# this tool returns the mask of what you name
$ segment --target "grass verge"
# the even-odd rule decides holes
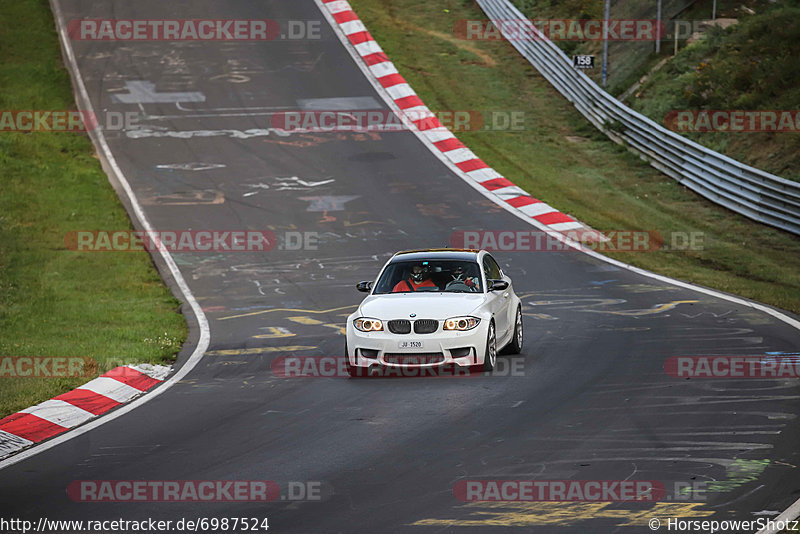
[[[718,206],[689,191],[598,132],[505,41],[461,41],[453,38],[453,25],[460,19],[484,19],[483,13],[472,0],[350,0],[353,7],[402,74],[432,110],[522,111],[526,127],[517,131],[479,131],[458,133],[459,138],[493,168],[538,198],[600,230],[655,230],[666,236],[672,232],[703,232],[703,250],[608,254],[613,257],[648,270],[733,293],[800,313],[800,238],[754,222]]]
[[[797,110],[800,103],[800,1],[796,6],[776,4],[755,15],[741,16],[739,23],[725,29],[711,28],[702,39],[684,48],[638,90],[631,103],[636,110],[663,124],[665,115],[674,110]],[[725,132],[681,133],[699,143],[745,163],[794,181],[800,181],[800,130],[774,132]],[[800,124],[792,124],[793,128],[800,129]]]
[[[716,2],[716,17],[739,21],[725,29],[711,27],[703,30],[701,38],[688,46],[685,38],[680,40],[678,54],[674,56],[672,19],[677,12],[682,25],[709,22],[712,14],[711,2],[698,2],[692,5],[679,0],[663,0],[663,13],[667,34],[663,41],[660,54],[655,54],[653,41],[613,41],[609,42],[608,92],[618,97],[646,74],[652,74],[625,102],[659,124],[666,125],[665,116],[674,110],[798,110],[800,100],[800,0],[788,0],[778,3],[767,0],[720,0]],[[791,128],[776,132],[679,132],[696,142],[752,166],[791,180],[800,181],[800,125],[793,124]],[[602,19],[603,0],[513,0],[515,5],[531,19]],[[611,19],[653,19],[656,15],[656,4],[652,2],[617,2],[611,8]],[[602,54],[602,41],[557,40],[556,44],[568,54],[594,54],[599,63]],[[602,69],[598,65],[585,73],[600,85]],[[664,67],[654,74],[650,70],[663,59],[669,59]]]
[[[97,374],[80,378],[11,378],[0,376],[0,418],[69,390],[118,365],[138,362],[171,363],[187,335],[186,322],[178,311],[179,303],[164,285],[146,252],[108,253],[75,252],[65,249],[64,235],[71,230],[117,229],[132,228],[126,213],[99,164],[87,135],[59,132],[11,133],[0,132],[0,364],[5,357],[89,357],[97,362]],[[58,110],[75,109],[68,72],[63,67],[52,15],[47,0],[21,0],[6,3],[0,13],[0,110]]]

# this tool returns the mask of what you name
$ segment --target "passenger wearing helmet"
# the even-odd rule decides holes
[[[471,291],[480,291],[479,282],[478,278],[469,276],[465,271],[462,265],[457,265],[451,273],[452,279],[446,286],[446,289],[459,290],[469,289]]]
[[[430,279],[427,272],[426,273],[421,265],[413,265],[409,278],[402,280],[395,285],[392,292],[414,292],[421,288],[430,288],[428,287],[439,288]]]

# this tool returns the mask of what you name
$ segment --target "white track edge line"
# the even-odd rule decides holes
[[[150,392],[106,415],[99,416],[90,422],[22,451],[0,462],[0,470],[8,467],[92,430],[135,409],[165,392],[193,369],[202,358],[210,342],[210,330],[208,321],[201,307],[192,293],[168,250],[161,247],[160,253],[174,280],[196,317],[200,334],[197,346],[181,368]],[[94,114],[94,110],[65,30],[62,13],[58,0],[49,0],[52,9],[63,52],[66,56],[79,99],[83,101],[84,110]],[[117,163],[106,141],[101,128],[94,130],[95,136],[90,136],[101,151],[127,196],[135,215],[144,229],[151,233],[153,229],[131,187]]]
[[[780,532],[790,532],[776,526],[781,523],[797,519],[800,514],[800,499],[798,499],[783,512],[772,520],[777,525],[773,527],[765,527],[755,534],[776,534]]]

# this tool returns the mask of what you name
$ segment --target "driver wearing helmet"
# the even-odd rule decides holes
[[[426,273],[421,265],[413,265],[409,278],[402,280],[395,285],[392,292],[415,292],[418,288],[425,287],[439,287],[430,280],[427,271]]]
[[[457,265],[452,271],[451,275],[453,279],[445,286],[449,288],[449,287],[462,284],[474,291],[479,290],[479,283],[477,278],[468,276],[462,265]]]

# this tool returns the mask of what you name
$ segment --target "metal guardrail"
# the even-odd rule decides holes
[[[489,19],[503,22],[496,25],[505,36],[538,35],[534,39],[517,38],[508,40],[538,71],[590,121],[613,140],[632,149],[658,169],[697,193],[716,203],[757,221],[800,235],[800,184],[771,174],[744,164],[700,145],[658,124],[628,107],[603,90],[580,70],[574,68],[570,59],[564,52],[548,39],[508,0],[476,0]]]

